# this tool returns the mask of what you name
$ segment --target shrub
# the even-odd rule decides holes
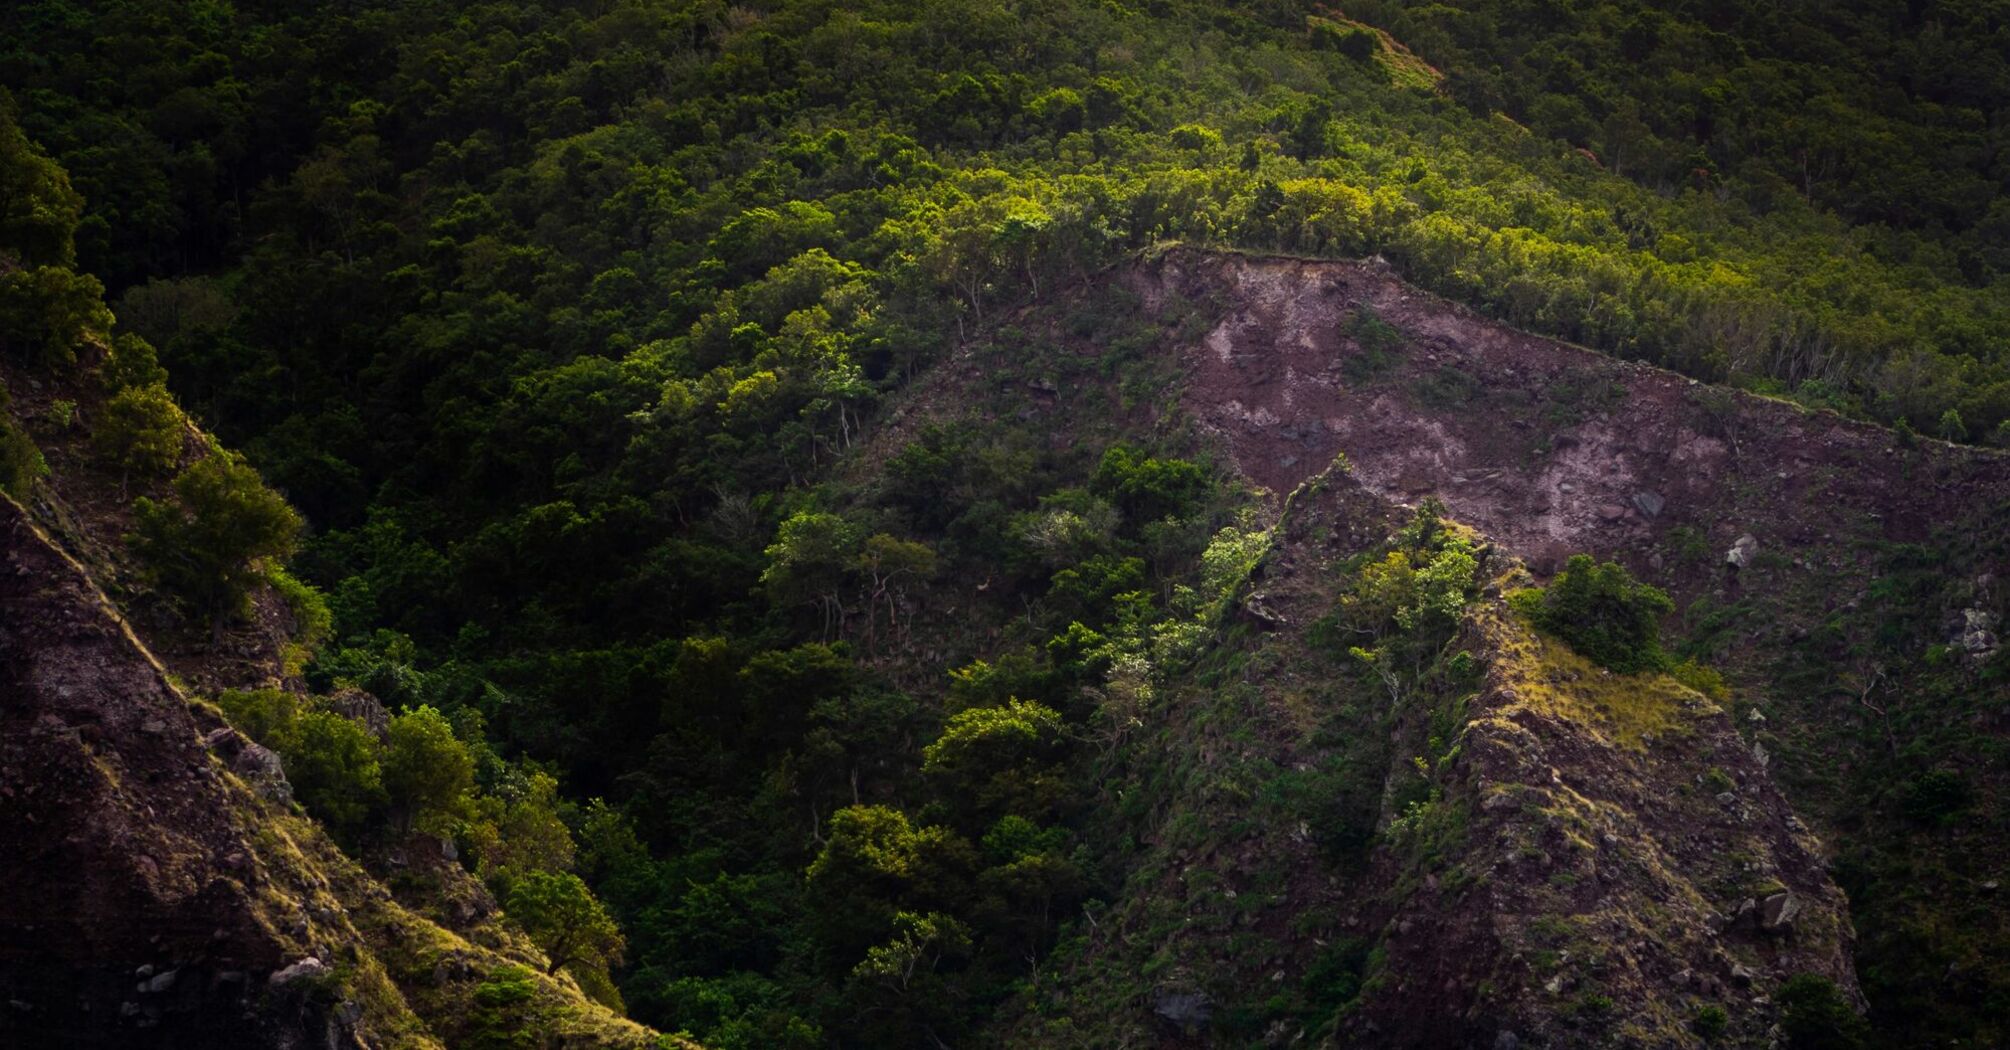
[[[274,745],[281,754],[290,784],[302,805],[327,825],[338,841],[353,843],[373,812],[385,801],[377,743],[360,724],[333,712],[307,709],[298,715],[290,741]]]
[[[405,824],[430,831],[440,830],[445,820],[464,811],[474,784],[474,758],[468,746],[455,737],[447,719],[431,706],[420,706],[391,719],[385,738],[382,763],[383,783]]]
[[[74,362],[76,349],[94,335],[108,331],[114,319],[102,302],[103,286],[95,277],[80,275],[62,267],[46,266],[0,274],[0,350],[17,360],[39,367],[56,367]]]
[[[1793,976],[1781,985],[1776,998],[1781,1008],[1780,1026],[1785,1037],[1785,1046],[1791,1050],[1855,1050],[1865,1045],[1866,1026],[1834,982],[1817,974],[1804,973]]]
[[[1713,1042],[1724,1034],[1728,1027],[1728,1015],[1723,1007],[1715,1005],[1706,1005],[1697,1008],[1691,1019],[1691,1029],[1706,1042]]]
[[[187,436],[185,417],[164,384],[155,383],[145,386],[127,386],[106,401],[92,436],[94,449],[103,460],[120,468],[122,485],[134,472],[145,478],[153,478],[170,470],[180,458]]]
[[[0,414],[0,490],[19,498],[24,498],[32,484],[48,473],[46,461],[33,440],[4,414]],[[8,401],[8,394],[4,385],[0,385],[0,409],[4,409]]]
[[[213,448],[210,453],[175,479],[176,502],[157,502],[143,497],[134,504],[139,525],[131,541],[156,582],[208,618],[219,634],[226,619],[242,611],[248,591],[261,577],[262,563],[290,554],[303,522],[282,497],[265,486],[256,471],[237,454]]]
[[[1663,668],[1667,663],[1659,642],[1659,618],[1673,610],[1673,601],[1660,589],[1638,582],[1621,566],[1613,562],[1597,563],[1588,555],[1574,555],[1550,586],[1525,602],[1537,626],[1563,640],[1576,651],[1602,666],[1620,673],[1635,673]]]
[[[1106,451],[1092,479],[1091,491],[1115,502],[1133,524],[1189,515],[1206,495],[1208,478],[1199,466],[1186,460],[1152,458],[1125,444],[1116,444]]]

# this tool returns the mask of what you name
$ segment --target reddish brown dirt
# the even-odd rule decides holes
[[[2010,497],[2010,456],[1921,438],[1919,450],[1899,449],[1888,431],[1784,402],[1701,385],[1680,375],[1519,332],[1405,284],[1377,264],[1175,253],[1129,278],[1148,303],[1178,295],[1229,304],[1213,331],[1183,351],[1191,373],[1184,402],[1203,425],[1220,435],[1245,473],[1281,494],[1345,453],[1356,478],[1373,492],[1407,504],[1432,495],[1543,574],[1573,551],[1618,555],[1672,584],[1677,573],[1660,547],[1675,525],[1699,529],[1712,555],[1702,575],[1714,578],[1735,539],[1749,532],[1764,550],[1796,552],[1804,572],[1847,571],[1852,540],[1918,540],[1932,526]],[[1348,327],[1364,304],[1401,333],[1402,343],[1379,372],[1364,367],[1367,355]],[[1641,508],[1643,493],[1666,501],[1656,515]]]

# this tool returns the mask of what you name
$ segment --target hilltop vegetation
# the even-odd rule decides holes
[[[1272,539],[1261,496],[1173,411],[1178,376],[1159,351],[1203,332],[1210,303],[1137,303],[1105,274],[1167,243],[1331,257],[1381,255],[1413,282],[1519,326],[1689,374],[1954,441],[2010,446],[2010,205],[2003,200],[2001,19],[1952,4],[1797,6],[1777,24],[1755,3],[1660,15],[1640,5],[1362,3],[1350,16],[1293,3],[908,3],[372,0],[329,8],[252,0],[32,0],[0,12],[0,347],[12,376],[91,378],[89,461],[129,514],[134,575],[194,634],[242,631],[268,585],[312,628],[289,692],[219,694],[234,719],[296,767],[302,801],[351,849],[368,854],[380,823],[446,837],[550,956],[603,1001],[717,1047],[939,1046],[1026,1006],[1048,960],[1126,888],[1143,788],[1115,798],[1103,778],[1220,638]],[[1435,670],[1480,561],[1465,537],[1409,536],[1361,571],[1349,675],[1397,693]],[[1608,668],[1712,680],[1654,642],[1666,595],[1589,561],[1553,585],[1536,621]],[[0,489],[30,493],[70,426],[0,420]],[[1325,1030],[1367,963],[1337,951],[1289,1010]],[[1402,334],[1364,311],[1350,323],[1363,382],[1396,365]],[[381,741],[316,700],[355,686],[399,713]],[[1378,842],[1369,783],[1345,782],[1340,853]],[[975,366],[999,382],[917,391],[917,377]],[[1432,398],[1470,401],[1471,379],[1440,371]]]

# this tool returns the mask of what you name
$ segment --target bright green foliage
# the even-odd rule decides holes
[[[119,469],[122,479],[136,475],[147,480],[165,473],[177,464],[190,436],[184,415],[163,382],[144,386],[126,386],[106,401],[93,428],[92,442],[99,456]]]
[[[537,992],[531,970],[510,964],[496,967],[474,989],[466,1039],[469,1050],[534,1050],[544,1044],[544,1036],[534,1024],[532,1005]]]
[[[1119,444],[1107,449],[1092,479],[1091,490],[1112,500],[1134,525],[1170,517],[1183,517],[1192,512],[1207,493],[1208,481],[1206,474],[1195,464],[1184,460],[1152,458],[1128,445]]]
[[[71,266],[75,260],[73,237],[85,203],[73,189],[66,171],[26,138],[15,118],[15,102],[8,93],[0,89],[0,250],[11,253],[28,266]]]
[[[132,543],[155,577],[166,588],[218,626],[242,609],[248,591],[259,581],[261,564],[291,554],[302,523],[298,514],[262,482],[257,472],[236,454],[214,448],[173,482],[176,500],[162,503],[143,497],[135,505],[137,529]]]
[[[281,754],[289,781],[298,800],[329,827],[341,841],[353,843],[365,828],[368,817],[386,801],[376,742],[360,724],[333,712],[311,709],[300,712],[288,731],[280,732],[272,746]]]
[[[457,739],[445,717],[431,706],[421,706],[394,717],[389,724],[383,748],[382,782],[406,824],[425,829],[437,829],[466,810],[474,783],[474,759],[466,744]]]
[[[77,350],[88,340],[105,338],[114,320],[102,301],[104,287],[96,278],[56,266],[41,266],[0,273],[0,352],[36,367],[53,368],[74,362]]]
[[[524,929],[548,956],[547,973],[571,966],[598,970],[619,962],[625,943],[617,926],[579,878],[572,873],[530,872],[509,877],[503,899],[505,911],[512,921]]]
[[[1013,699],[1001,706],[972,708],[951,716],[940,737],[924,749],[922,771],[940,783],[946,797],[964,803],[983,815],[1014,813],[1031,817],[1051,816],[1065,804],[1067,787],[1064,768],[1071,746],[1061,717],[1051,709],[1035,702]]]
[[[35,442],[4,413],[9,401],[9,394],[4,384],[0,384],[0,489],[18,500],[25,499],[32,484],[47,474],[47,463]]]
[[[1526,604],[1536,625],[1564,640],[1576,651],[1604,667],[1625,674],[1662,668],[1667,663],[1659,642],[1660,618],[1673,610],[1673,602],[1660,589],[1636,581],[1622,566],[1610,562],[1599,564],[1587,554],[1573,555],[1551,584]]]

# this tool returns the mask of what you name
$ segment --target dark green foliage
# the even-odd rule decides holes
[[[1610,670],[1627,674],[1664,668],[1667,659],[1660,646],[1660,618],[1674,610],[1673,602],[1660,589],[1636,581],[1623,567],[1611,562],[1599,563],[1586,554],[1573,555],[1550,585],[1522,603],[1537,626],[1562,639],[1579,653]]]
[[[25,266],[71,266],[75,261],[73,238],[83,209],[84,199],[72,189],[67,172],[27,138],[17,122],[16,102],[6,90],[0,88],[0,250],[9,253]]]
[[[32,484],[47,474],[47,463],[34,441],[5,413],[10,397],[5,385],[0,383],[0,489],[18,500],[26,499]]]
[[[1090,490],[1112,500],[1122,509],[1130,523],[1137,525],[1167,517],[1184,517],[1205,497],[1208,484],[1207,476],[1198,465],[1184,460],[1149,457],[1131,446],[1118,444],[1106,451],[1092,479]]]
[[[104,288],[97,278],[54,266],[43,266],[0,273],[0,352],[35,367],[49,369],[74,362],[78,348],[88,340],[105,336],[113,321],[102,302]]]
[[[1693,1032],[1706,1043],[1711,1043],[1723,1035],[1728,1028],[1729,1020],[1727,1011],[1723,1007],[1712,1004],[1698,1007],[1691,1016],[1690,1027]]]
[[[137,526],[132,545],[159,583],[217,626],[242,610],[249,589],[261,579],[262,564],[291,554],[302,523],[297,513],[263,483],[257,472],[236,453],[213,449],[174,480],[175,499],[165,503],[143,497],[135,503]]]
[[[115,392],[161,382],[253,461],[315,525],[295,569],[326,591],[338,645],[308,672],[319,687],[354,679],[418,719],[377,765],[381,797],[356,788],[370,826],[447,823],[485,873],[561,863],[567,792],[592,797],[580,868],[627,929],[629,1000],[648,1022],[696,1029],[712,1047],[962,1044],[1080,913],[1130,874],[1078,814],[1101,801],[1083,758],[1143,730],[1153,674],[1136,666],[1190,584],[1223,495],[1174,430],[1124,446],[1082,395],[1111,381],[1142,418],[1170,395],[1164,378],[1133,371],[1175,327],[1094,279],[1163,242],[1385,257],[1408,278],[1492,316],[1604,350],[1871,418],[1930,420],[1939,436],[2000,434],[2010,417],[2007,230],[1986,129],[2003,124],[1986,14],[1597,4],[1532,12],[1493,2],[1348,4],[1445,70],[1441,87],[1396,83],[1377,33],[1295,10],[1199,4],[562,4],[78,2],[0,6],[0,82],[16,90],[26,138],[0,117],[0,281],[0,330],[9,360],[42,369],[102,343],[110,328],[86,271],[113,288],[122,326],[101,375]],[[1479,561],[1433,520],[1414,525],[1331,622],[1336,674],[1371,697],[1467,680],[1440,656]],[[143,507],[136,544],[165,586],[220,621],[295,531],[253,480],[210,457],[193,467],[217,481]],[[1383,771],[1318,767],[1267,789],[1343,869],[1372,844]],[[1396,381],[1449,408],[1474,396],[1470,375],[1397,369],[1404,335],[1365,308],[1346,323],[1348,382]],[[1652,591],[1589,587],[1555,629],[1650,665]],[[946,406],[888,395],[949,354],[999,378],[995,404]],[[1341,1009],[1361,966],[1323,961],[1303,1003],[1310,1020]],[[495,1034],[529,1023],[523,981],[499,972],[486,986]],[[967,670],[946,681],[900,632],[956,611],[925,643]],[[0,483],[37,471],[25,436],[0,428]],[[1915,593],[1870,595],[1915,652]],[[898,403],[905,444],[878,470],[881,412]],[[1919,793],[1922,834],[1960,813],[1937,788]],[[469,750],[475,788],[466,791],[441,723]],[[1608,387],[1559,410],[1575,419],[1610,400]],[[1012,426],[1033,382],[1046,415]],[[1075,347],[1027,337],[1054,321]],[[366,761],[325,764],[360,785]]]
[[[1866,1025],[1833,981],[1816,974],[1803,973],[1794,975],[1781,985],[1776,995],[1781,1012],[1780,1024],[1788,1050],[1855,1050],[1866,1045]]]
[[[1928,824],[1947,822],[1967,808],[1973,800],[1973,789],[1959,770],[1942,767],[1925,772],[1903,784],[1903,807],[1908,816],[1917,821]]]

